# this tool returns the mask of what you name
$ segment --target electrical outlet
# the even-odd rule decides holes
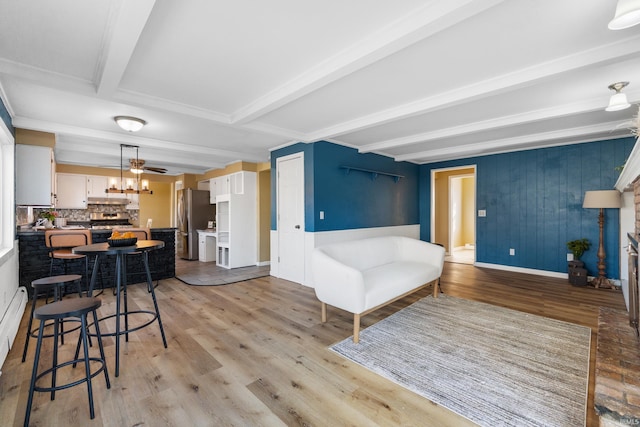
[[[574,257],[572,253],[567,253],[567,261],[573,261],[574,259]]]
[[[509,254],[510,256],[514,256],[515,254],[515,250],[514,248],[510,248],[509,250]]]
[[[486,217],[486,210],[478,210],[478,217]]]
[[[320,220],[324,220],[325,214],[324,216],[324,211],[320,211],[319,214],[319,218]]]

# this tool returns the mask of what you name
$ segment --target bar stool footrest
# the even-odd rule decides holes
[[[129,316],[137,314],[147,314],[153,317],[144,323],[125,330],[126,329],[121,329],[119,333],[113,332],[103,332],[101,329],[101,336],[104,337],[120,335],[124,335],[144,328],[148,326],[157,321],[158,317],[157,313],[149,310],[137,310],[133,311],[130,311],[126,313],[120,313],[119,317]],[[112,314],[98,319],[98,321],[104,321],[118,316],[118,314]],[[97,334],[89,332],[88,335],[93,337]]]
[[[74,319],[68,318],[66,319],[62,319],[61,322],[77,322],[81,324],[76,326],[69,330],[60,331],[58,335],[61,336],[78,330],[82,327],[81,323],[80,319]],[[33,328],[30,332],[30,336],[33,338],[37,338],[39,330],[39,328]],[[45,324],[44,328],[51,328],[55,322],[49,322]],[[54,333],[48,334],[43,334],[43,338],[50,338],[54,337]]]
[[[84,363],[86,359],[82,358],[67,361],[56,366],[48,369],[40,373],[36,378],[36,386],[34,386],[34,391],[43,392],[48,392],[62,390],[87,382],[87,378],[85,377],[79,379],[73,382],[52,387],[43,387],[37,386],[37,382],[42,378],[62,368],[74,364],[74,368],[76,363]],[[90,378],[92,379],[105,370],[105,361],[96,357],[90,357],[88,361],[100,363],[100,365],[96,371],[91,373]]]

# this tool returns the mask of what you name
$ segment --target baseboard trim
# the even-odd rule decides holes
[[[551,277],[568,279],[568,273],[555,272],[551,271],[542,270],[519,267],[477,262],[473,266],[484,268],[488,268],[513,272],[536,275]]]

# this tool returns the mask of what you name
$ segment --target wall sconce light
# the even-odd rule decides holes
[[[608,24],[608,28],[612,30],[618,30],[631,27],[640,23],[640,0],[618,0],[614,17]]]
[[[129,116],[117,116],[113,118],[117,124],[124,130],[130,132],[136,132],[140,130],[145,124],[146,126],[146,121],[135,117]]]
[[[611,90],[614,90],[616,93],[611,96],[609,103],[605,110],[610,112],[622,110],[628,108],[630,105],[625,94],[620,91],[630,83],[628,82],[618,82],[610,85],[607,87]]]

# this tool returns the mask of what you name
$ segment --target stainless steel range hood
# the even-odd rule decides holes
[[[129,200],[125,198],[117,198],[97,197],[89,197],[86,202],[90,205],[125,205],[129,204]]]

